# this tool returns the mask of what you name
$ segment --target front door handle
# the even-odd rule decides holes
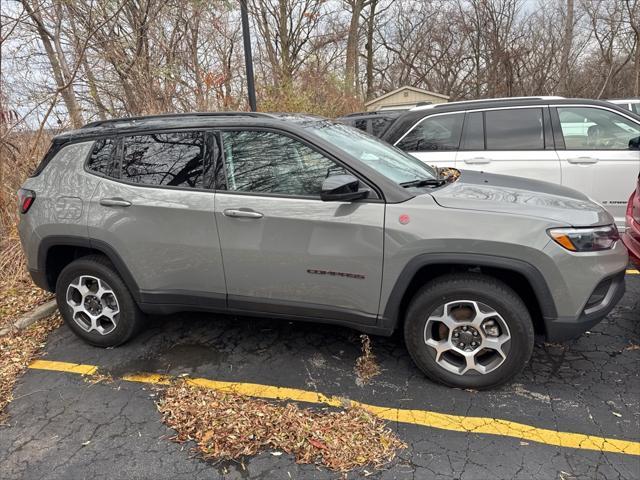
[[[466,159],[463,161],[467,164],[487,164],[491,162],[492,161],[488,158],[482,157],[476,157],[472,158]]]
[[[580,156],[582,157],[568,158],[567,160],[569,163],[574,164],[594,164],[598,162],[598,159],[596,158],[585,156]]]
[[[256,219],[264,217],[262,213],[247,209],[226,209],[222,212],[225,216],[235,218],[248,218]]]
[[[112,207],[128,207],[132,205],[133,204],[129,201],[118,197],[113,197],[115,198],[104,198],[100,200],[100,205]]]

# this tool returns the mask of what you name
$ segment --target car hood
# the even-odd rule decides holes
[[[501,175],[472,171],[461,171],[460,177],[453,183],[430,193],[441,207],[471,210],[488,211],[538,217],[548,219],[571,226],[583,226],[602,225],[614,223],[613,217],[600,205],[592,201],[585,195],[575,190],[552,183],[512,176]]]

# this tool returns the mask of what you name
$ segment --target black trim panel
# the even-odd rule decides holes
[[[421,268],[431,265],[469,265],[498,268],[513,271],[522,275],[528,280],[535,294],[542,313],[545,318],[553,318],[557,316],[557,311],[551,293],[543,276],[536,267],[522,260],[481,254],[449,253],[435,253],[418,255],[407,263],[395,284],[389,296],[381,322],[381,327],[395,329],[400,320],[400,308],[403,297],[415,275]]]

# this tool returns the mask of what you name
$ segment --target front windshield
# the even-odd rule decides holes
[[[344,150],[382,175],[399,184],[421,180],[434,180],[438,178],[436,169],[423,163],[417,159],[386,143],[361,131],[351,127],[326,121],[305,122],[304,127],[312,131],[320,137]]]

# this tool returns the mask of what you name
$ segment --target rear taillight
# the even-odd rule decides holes
[[[23,214],[27,213],[35,201],[36,195],[35,191],[27,189],[21,189],[17,192],[19,201],[19,211]]]

